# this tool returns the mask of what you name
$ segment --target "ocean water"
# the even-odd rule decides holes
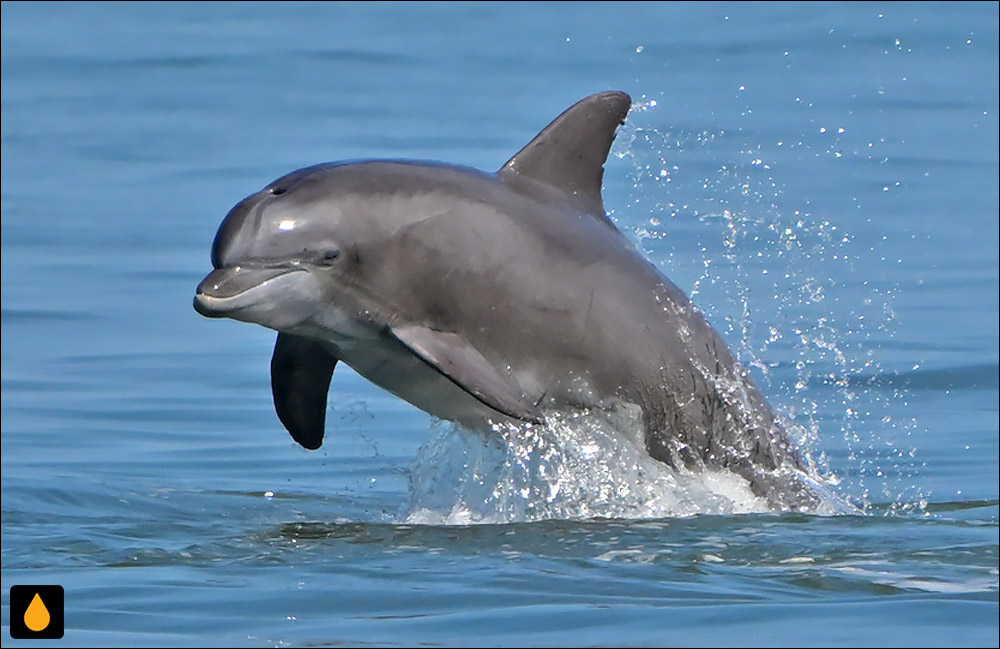
[[[2,354],[2,618],[4,647],[33,644],[10,639],[10,585],[63,585],[66,635],[52,645],[846,645],[998,645],[998,224],[998,57],[998,4],[795,3],[249,4],[2,4]],[[437,421],[339,367],[332,383],[324,448],[309,453],[293,443],[274,416],[267,374],[274,334],[247,324],[202,319],[190,308],[195,286],[210,269],[210,244],[223,215],[240,199],[294,168],[331,160],[380,157],[430,159],[494,170],[572,102],[606,88],[626,90],[635,102],[606,166],[604,201],[618,227],[700,307],[755,377],[771,404],[803,431],[800,442],[836,494],[859,508],[848,515],[810,515],[768,511],[728,476],[660,475],[624,452],[607,426],[482,438]]]

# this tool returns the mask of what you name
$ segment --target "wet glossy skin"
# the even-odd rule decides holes
[[[796,490],[774,488],[774,473],[797,473],[801,462],[775,415],[717,334],[682,292],[642,257],[604,215],[600,202],[600,175],[585,167],[581,181],[572,165],[589,154],[584,150],[567,161],[515,156],[497,175],[435,163],[384,161],[321,165],[293,172],[240,202],[226,217],[212,247],[213,272],[198,287],[194,308],[204,315],[250,321],[317,344],[297,365],[328,379],[339,359],[368,379],[435,416],[478,428],[502,420],[542,421],[546,411],[637,406],[641,410],[646,446],[652,456],[673,465],[729,467],[748,479],[758,493],[794,504]],[[570,136],[555,130],[571,108],[524,150],[541,140],[547,157]],[[322,429],[307,436],[318,446]]]

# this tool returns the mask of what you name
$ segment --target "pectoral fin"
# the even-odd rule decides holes
[[[438,331],[425,327],[408,325],[390,328],[393,335],[425,362],[482,403],[499,412],[513,418],[533,423],[542,423],[543,419],[540,410],[525,398],[520,388],[508,373],[494,366],[459,334]]]
[[[278,417],[296,442],[307,449],[314,450],[321,446],[324,434],[327,394],[337,359],[316,341],[294,335],[278,333],[271,363],[271,376],[273,399]]]

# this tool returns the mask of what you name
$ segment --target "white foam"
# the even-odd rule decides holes
[[[547,519],[642,518],[686,517],[701,514],[738,514],[770,511],[767,503],[753,494],[746,479],[726,470],[696,472],[674,469],[650,457],[635,431],[641,430],[637,412],[615,415],[602,412],[554,417],[542,426],[498,427],[489,434],[468,432],[450,423],[434,423],[429,440],[421,447],[411,468],[410,499],[404,517],[409,524],[466,524],[527,522]]]

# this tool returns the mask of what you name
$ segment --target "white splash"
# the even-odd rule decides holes
[[[434,424],[430,438],[419,450],[410,472],[410,500],[404,517],[408,524],[456,524],[528,522],[549,519],[583,519],[606,518],[631,519],[762,512],[770,511],[765,501],[753,495],[746,480],[728,471],[696,472],[676,470],[650,457],[641,441],[620,431],[641,431],[636,412],[624,416],[602,412],[555,417],[543,426],[498,426],[491,434],[471,433],[445,421]]]

